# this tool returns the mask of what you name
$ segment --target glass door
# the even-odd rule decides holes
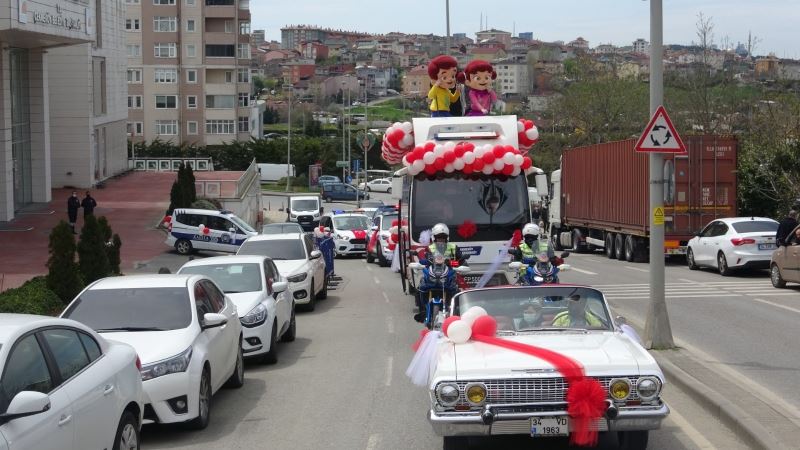
[[[32,202],[31,155],[30,110],[29,64],[28,51],[24,49],[11,49],[10,54],[10,79],[12,134],[12,156],[14,191],[14,206],[16,211]]]

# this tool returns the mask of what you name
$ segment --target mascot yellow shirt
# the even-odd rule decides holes
[[[430,108],[431,111],[445,111],[449,112],[451,103],[458,101],[460,97],[460,91],[456,89],[455,93],[451,93],[448,89],[440,87],[434,83],[427,96],[431,101]]]

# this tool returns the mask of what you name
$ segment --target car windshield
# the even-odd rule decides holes
[[[274,234],[297,233],[302,233],[303,231],[301,226],[295,223],[287,223],[283,224],[267,224],[262,227],[262,234]]]
[[[64,313],[63,317],[78,321],[98,331],[161,331],[187,328],[192,323],[191,303],[186,287],[152,287],[148,288],[95,289],[84,291]]]
[[[319,203],[315,200],[307,199],[305,200],[293,200],[291,203],[291,209],[297,211],[315,211],[319,209]]]
[[[248,240],[243,243],[237,253],[239,255],[257,255],[268,256],[275,260],[297,260],[306,259],[306,255],[301,239],[276,239],[274,240]]]
[[[384,215],[382,219],[381,220],[381,230],[389,230],[392,226],[392,222],[399,219],[397,215]]]
[[[364,230],[369,228],[369,219],[365,216],[351,216],[347,217],[333,217],[334,228],[337,230]]]
[[[225,293],[253,292],[262,290],[261,273],[258,263],[247,263],[245,264],[207,264],[185,267],[181,268],[178,273],[206,275],[220,286]]]
[[[248,232],[252,233],[256,233],[255,229],[254,229],[249,225],[245,222],[236,216],[231,215],[227,217],[245,231]]]
[[[600,291],[591,288],[565,287],[546,287],[502,288],[466,291],[458,296],[454,305],[454,314],[458,315],[475,306],[480,306],[496,319],[499,331],[531,331],[567,329],[598,330],[611,330],[610,316]]]
[[[780,225],[776,222],[770,221],[750,221],[744,221],[731,224],[732,226],[737,233],[745,233],[764,232],[775,233]]]

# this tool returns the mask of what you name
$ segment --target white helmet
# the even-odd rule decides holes
[[[431,235],[435,237],[435,236],[443,234],[447,235],[449,238],[449,228],[443,223],[438,223],[433,226]]]
[[[529,223],[524,226],[522,230],[522,236],[533,235],[537,237],[538,237],[540,233],[540,229],[538,225],[531,223]]]

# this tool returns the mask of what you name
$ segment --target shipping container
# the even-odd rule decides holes
[[[560,169],[551,175],[552,197],[549,207],[549,229],[551,238],[557,248],[571,248],[578,251],[603,249],[611,257],[633,261],[646,259],[648,249],[649,217],[653,212],[649,204],[649,159],[647,154],[634,152],[635,139],[568,149],[563,152]],[[684,154],[664,154],[663,169],[664,201],[665,254],[685,254],[687,242],[710,221],[719,217],[732,217],[737,215],[736,191],[737,140],[732,136],[690,136],[684,140],[688,152]]]

